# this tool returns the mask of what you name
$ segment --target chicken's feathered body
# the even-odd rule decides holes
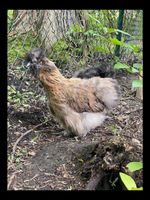
[[[117,81],[111,78],[106,78],[94,77],[89,79],[71,78],[70,79],[66,78],[60,73],[58,69],[53,62],[44,57],[41,61],[38,66],[38,78],[41,82],[48,96],[49,106],[52,113],[67,130],[75,135],[84,136],[91,130],[102,124],[103,121],[107,118],[106,114],[107,110],[112,108],[117,105],[118,97],[118,91],[119,87],[118,86]]]
[[[92,67],[87,67],[83,69],[79,69],[81,70],[75,72],[73,76],[79,78],[84,79],[88,79],[94,77],[98,77],[96,76],[103,78],[107,77],[114,78],[115,78],[115,75],[116,73],[113,67],[110,63],[102,62],[100,64],[93,67],[91,66]]]

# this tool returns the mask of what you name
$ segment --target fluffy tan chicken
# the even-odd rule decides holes
[[[34,54],[36,50],[36,57],[38,57],[37,52],[41,56],[41,50],[33,49],[32,51],[27,54],[26,59],[29,63],[28,66],[30,67],[31,71],[42,84],[47,94],[48,98],[49,106],[52,113],[58,120],[68,132],[81,137],[86,135],[90,130],[100,126],[107,117],[106,114],[108,110],[116,106],[118,101],[118,94],[119,88],[118,84],[116,80],[111,78],[107,78],[93,77],[89,79],[72,78],[68,79],[63,76],[58,69],[55,64],[43,55],[40,59],[34,59],[35,55]]]

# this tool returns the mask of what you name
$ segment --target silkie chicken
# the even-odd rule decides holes
[[[25,61],[29,63],[27,65],[31,72],[42,84],[47,94],[49,107],[52,113],[62,125],[66,129],[67,133],[79,136],[80,137],[86,136],[87,133],[92,129],[94,129],[102,124],[106,118],[110,118],[106,114],[109,109],[116,107],[119,99],[119,88],[118,84],[116,80],[111,78],[107,78],[93,77],[88,79],[72,78],[65,78],[60,72],[56,65],[45,56],[43,52],[40,48],[36,48],[27,53],[25,57]]]

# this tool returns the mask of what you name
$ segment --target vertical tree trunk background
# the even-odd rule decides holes
[[[81,22],[79,14],[79,12],[75,10],[19,10],[16,12],[14,12],[15,21],[13,27],[13,35],[18,33],[20,34],[24,34],[31,31],[33,33],[38,36],[38,38],[41,42],[44,48],[48,49],[49,50],[53,44],[67,32],[71,24],[79,23],[80,24]]]
[[[87,63],[88,59],[88,44],[87,35],[84,35],[84,39],[83,50],[83,60],[85,64]],[[88,31],[88,11],[82,11],[83,13],[83,20],[84,30],[85,32]]]

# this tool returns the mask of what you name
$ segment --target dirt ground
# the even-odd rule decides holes
[[[23,105],[16,107],[16,105],[12,103],[8,103],[8,190],[84,190],[87,183],[88,182],[80,177],[82,160],[76,157],[76,150],[83,145],[96,142],[101,142],[110,138],[116,135],[121,135],[137,142],[138,143],[142,144],[143,140],[143,132],[142,128],[143,120],[142,118],[143,114],[143,109],[142,102],[135,97],[135,92],[131,90],[131,82],[136,77],[128,73],[128,76],[122,76],[118,77],[119,84],[121,85],[121,94],[122,94],[119,105],[110,113],[111,119],[106,120],[102,126],[92,131],[84,138],[80,139],[76,137],[67,137],[62,134],[64,131],[50,113],[49,113],[45,99],[36,99],[36,96],[31,96],[28,102],[28,106]],[[16,87],[20,87],[20,78],[18,82],[13,81],[13,72],[10,72],[8,78],[8,85],[16,84]],[[31,90],[35,92],[34,86],[28,84],[23,87],[27,90]],[[16,141],[22,134],[25,134],[17,144],[17,146],[15,146]]]

